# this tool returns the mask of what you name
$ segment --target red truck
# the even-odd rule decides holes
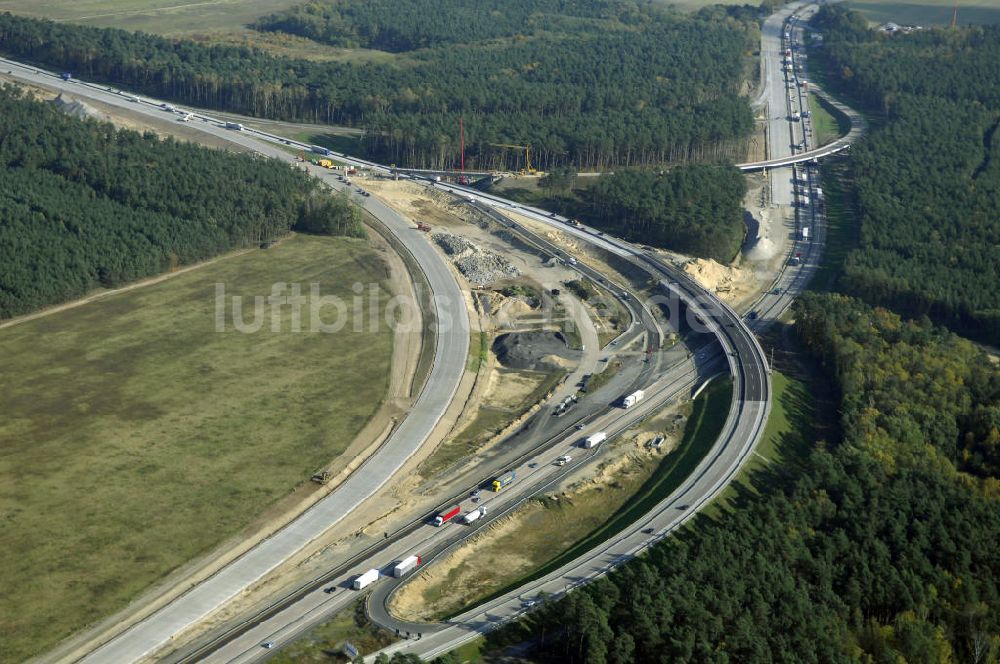
[[[433,522],[435,526],[440,526],[453,519],[461,513],[461,506],[457,504],[439,513],[435,518]]]

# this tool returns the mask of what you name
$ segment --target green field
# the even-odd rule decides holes
[[[893,22],[906,25],[937,26],[950,25],[955,5],[952,0],[912,0],[908,2],[895,2],[880,0],[848,0],[847,6],[860,12],[870,21],[878,23]],[[1000,23],[1000,0],[958,0],[957,25],[982,24]]]
[[[176,35],[242,31],[245,25],[264,15],[284,10],[301,3],[300,0],[53,0],[0,0],[0,11],[89,25],[138,30],[161,34]]]
[[[270,295],[273,282],[320,284],[322,295],[338,295],[351,303],[354,282],[377,283],[385,296],[386,266],[364,240],[294,236],[271,248],[231,257],[161,282],[0,330],[0,450],[0,555],[4,561],[0,574],[0,631],[5,635],[2,661],[20,661],[119,608],[172,570],[236,534],[346,448],[379,405],[387,389],[392,337],[387,325],[359,332],[351,321],[338,333],[309,332],[308,306],[304,306],[302,332],[291,332],[290,307],[282,307],[278,333],[268,323],[258,332],[216,331],[216,284],[225,284],[227,295]],[[328,324],[336,315],[328,308],[322,312]],[[254,307],[247,305],[244,318],[251,321]]]

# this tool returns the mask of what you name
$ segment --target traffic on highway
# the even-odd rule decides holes
[[[574,270],[622,301],[633,323],[610,345],[661,347],[665,334],[662,322],[629,286],[606,280],[603,274],[508,216],[511,212],[623,259],[647,273],[665,300],[677,306],[669,324],[679,330],[679,316],[696,334],[685,339],[693,353],[668,363],[658,352],[636,373],[626,393],[642,393],[629,407],[614,406],[538,427],[538,444],[502,468],[494,468],[476,484],[359,555],[260,612],[167,657],[166,661],[246,662],[258,660],[355,600],[360,591],[372,590],[367,607],[372,620],[406,638],[389,648],[433,658],[530,609],[532,599],[542,592],[557,596],[610,570],[679,528],[728,485],[760,440],[771,409],[770,365],[755,333],[776,320],[805,286],[817,267],[826,233],[815,159],[846,148],[864,127],[852,119],[851,134],[830,145],[812,149],[801,117],[807,98],[802,60],[795,57],[804,22],[815,8],[796,4],[771,16],[762,33],[766,97],[771,108],[769,118],[769,159],[739,168],[788,170],[792,202],[796,202],[796,234],[785,269],[745,317],[658,254],[550,212],[436,178],[402,174],[395,169],[154,100],[3,60],[13,76],[152,114],[172,113],[181,121],[268,156],[288,160],[288,150],[305,150],[386,177],[404,177],[451,195],[502,223],[544,252],[563,257]],[[566,475],[601,458],[616,435],[721,373],[733,377],[733,400],[719,438],[684,483],[632,525],[551,573],[439,625],[399,622],[386,608],[391,593],[416,571],[450,551],[477,530],[510,513],[527,500],[556,486]],[[437,334],[434,367],[415,407],[377,452],[326,498],[198,585],[92,650],[84,661],[136,661],[168,649],[173,639],[209,616],[322,534],[385,484],[428,437],[454,396],[465,365],[470,335],[468,313],[458,282],[428,240],[413,241],[412,225],[388,205],[347,181],[324,179],[333,190],[345,190],[406,244],[436,294],[437,317],[454,323]]]

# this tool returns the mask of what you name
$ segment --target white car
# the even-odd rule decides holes
[[[555,460],[554,464],[558,466],[564,466],[572,460],[572,457],[568,455],[565,455],[560,457]]]

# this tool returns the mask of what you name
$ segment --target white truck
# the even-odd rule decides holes
[[[474,522],[486,514],[487,510],[485,506],[481,506],[474,510],[467,513],[462,517],[461,522],[467,525]]]
[[[380,573],[378,569],[370,569],[354,579],[352,586],[354,590],[361,590],[375,582],[380,578]]]
[[[400,578],[409,572],[417,568],[422,562],[420,556],[412,555],[397,563],[393,568],[392,573],[395,578]]]
[[[604,432],[598,432],[584,439],[582,446],[585,449],[589,449],[594,448],[607,439],[607,434]]]
[[[803,227],[801,230],[801,234],[802,240],[807,241],[808,241],[809,237],[809,227]]]
[[[635,405],[644,398],[644,390],[639,390],[627,395],[622,398],[622,406],[624,409],[628,409]]]

